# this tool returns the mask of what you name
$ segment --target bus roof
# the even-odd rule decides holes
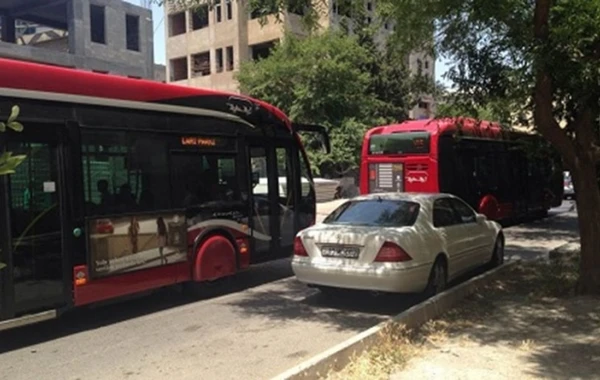
[[[233,93],[169,84],[153,81],[92,72],[43,64],[0,58],[0,88],[6,88],[111,99],[165,104],[201,108],[229,113],[244,118],[251,117],[251,111],[247,108],[247,104],[252,104],[254,108],[269,117],[274,117],[291,130],[291,124],[286,115],[278,108],[265,102],[246,96]]]
[[[368,135],[385,134],[408,132],[428,132],[438,134],[453,132],[460,128],[461,133],[469,136],[492,137],[499,137],[503,130],[499,123],[487,121],[481,121],[471,118],[442,118],[439,119],[409,120],[401,123],[375,127],[368,131]]]
[[[461,135],[475,138],[494,139],[506,139],[510,140],[516,138],[518,139],[539,138],[538,134],[532,134],[502,127],[499,123],[482,120],[477,120],[473,118],[461,117],[453,118],[428,119],[420,120],[411,120],[396,124],[375,127],[371,129],[366,133],[365,138],[369,138],[373,135],[381,135],[406,132],[428,132],[432,134],[440,135],[448,133],[452,133],[459,130]]]

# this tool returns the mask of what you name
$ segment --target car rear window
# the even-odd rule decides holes
[[[347,202],[339,207],[334,211],[324,220],[323,224],[342,225],[372,226],[391,227],[411,226],[415,223],[420,207],[418,203],[408,201],[377,199],[371,200],[360,200]]]

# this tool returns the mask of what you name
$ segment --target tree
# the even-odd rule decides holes
[[[10,152],[5,150],[0,157],[0,175],[6,175],[14,173],[16,168],[26,157],[22,155],[14,155]],[[17,120],[19,113],[19,107],[15,105],[12,108],[11,113],[6,122],[0,122],[0,133],[4,133],[8,127],[9,128],[17,132],[23,131],[23,125],[19,122]],[[6,267],[6,263],[0,262],[0,270]]]
[[[350,36],[344,32],[328,31],[305,38],[299,38],[289,34],[272,51],[270,56],[260,61],[243,63],[237,76],[242,92],[266,101],[284,110],[293,121],[322,124],[328,127],[332,145],[332,154],[325,155],[313,150],[309,150],[311,160],[323,175],[338,176],[358,167],[363,135],[368,128],[386,123],[406,119],[410,105],[410,85],[405,65],[394,55],[375,48],[370,34]]]
[[[351,38],[335,32],[329,32],[310,38],[303,39],[287,34],[283,42],[273,49],[269,57],[255,62],[251,61],[243,63],[237,76],[242,92],[266,101],[284,110],[292,120],[308,123],[319,123],[329,127],[332,145],[332,155],[323,155],[311,150],[311,158],[317,167],[331,174],[342,174],[356,166],[356,159],[362,135],[369,124],[375,122],[371,116],[371,110],[376,106],[377,100],[373,94],[365,93],[365,89],[370,86],[371,76],[361,68],[370,60],[368,51],[360,46],[355,38]]]
[[[5,150],[0,157],[0,176],[3,175],[12,174],[16,168],[25,158],[25,156],[19,155],[15,156],[10,152]],[[21,132],[23,129],[23,125],[19,122],[17,120],[19,113],[19,107],[15,105],[13,107],[10,115],[6,122],[0,122],[0,133],[4,133],[7,128],[11,129],[17,132]]]
[[[454,64],[448,75],[456,84],[456,96],[476,105],[503,102],[510,108],[510,123],[533,127],[554,146],[571,172],[577,197],[581,243],[580,277],[577,288],[578,292],[600,294],[600,196],[596,167],[600,159],[599,130],[600,102],[600,0],[501,0],[492,2],[481,0],[381,0],[383,14],[396,20],[399,32],[396,37],[400,45],[407,49],[427,42],[423,36],[435,29],[437,38],[431,45],[439,55],[448,57]]]

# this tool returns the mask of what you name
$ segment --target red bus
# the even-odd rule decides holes
[[[362,146],[360,190],[362,194],[378,192],[445,192],[461,197],[476,210],[491,219],[501,221],[515,220],[524,217],[543,217],[551,207],[559,206],[562,201],[562,166],[558,156],[540,136],[502,129],[498,124],[465,118],[445,119],[413,120],[394,125],[376,127],[366,133]],[[538,155],[530,154],[535,151],[546,153]]]
[[[295,233],[315,222],[316,196],[308,160],[299,137],[301,131],[317,132],[329,150],[329,140],[323,127],[293,123],[279,110],[269,104],[244,96],[44,65],[0,59],[0,111],[7,116],[14,104],[20,107],[19,121],[26,127],[19,133],[8,129],[0,135],[0,146],[9,151],[28,156],[14,174],[0,176],[0,318],[0,330],[33,321],[54,318],[66,309],[179,283],[191,285],[231,276],[255,263],[264,262],[291,255]]]

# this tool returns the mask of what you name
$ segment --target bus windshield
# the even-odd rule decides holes
[[[369,154],[406,154],[421,153],[426,154],[430,152],[430,134],[427,132],[404,132],[402,133],[398,133],[382,135],[375,135],[371,137],[369,144]]]

